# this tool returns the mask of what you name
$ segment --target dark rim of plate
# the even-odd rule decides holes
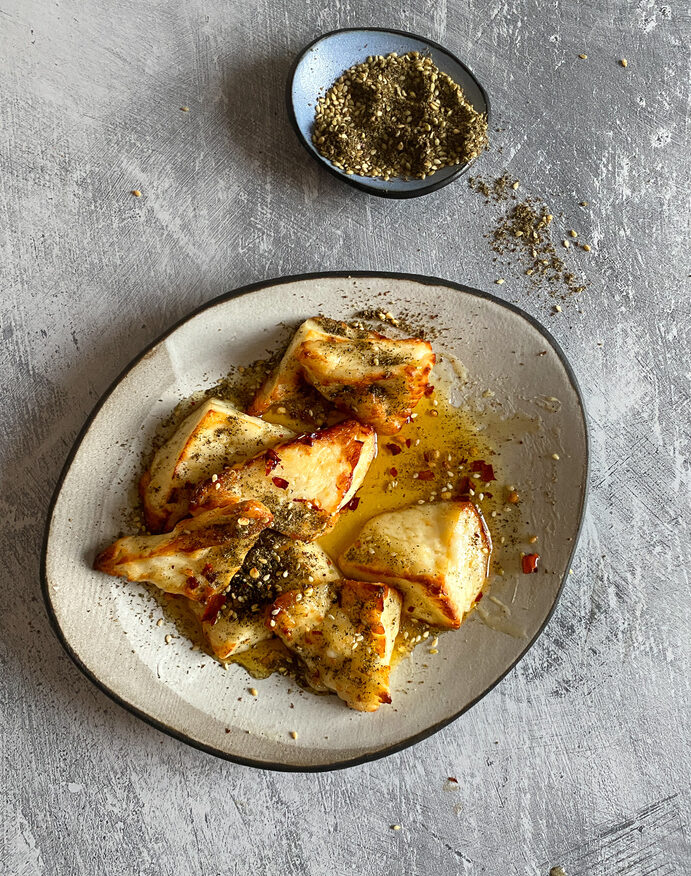
[[[522,309],[489,293],[436,277],[413,274],[381,271],[353,271],[348,273],[333,271],[292,275],[249,284],[219,296],[200,306],[176,322],[151,343],[128,364],[113,381],[95,405],[75,440],[58,479],[49,507],[44,530],[40,572],[42,593],[51,625],[64,649],[83,674],[114,701],[155,728],[197,749],[243,766],[287,772],[321,772],[352,767],[376,760],[403,750],[433,735],[456,720],[489,693],[520,661],[533,646],[548,624],[560,599],[582,530],[589,484],[590,464],[590,442],[583,396],[572,368],[559,344],[545,327]],[[585,480],[579,516],[579,523],[572,550],[556,595],[544,622],[513,663],[477,697],[453,715],[398,743],[346,760],[314,765],[302,765],[256,760],[231,754],[201,742],[156,719],[134,706],[102,682],[82,661],[63,634],[54,611],[49,594],[46,565],[53,511],[67,474],[86,434],[103,405],[125,376],[156,347],[181,326],[202,312],[228,300],[269,287],[288,283],[326,278],[377,278],[410,280],[422,285],[444,286],[477,297],[489,300],[519,315],[541,334],[557,355],[563,366],[576,395],[583,418],[585,437]]]
[[[297,122],[292,95],[293,82],[297,68],[304,56],[317,44],[335,35],[352,32],[371,33],[387,33],[414,39],[423,43],[446,55],[463,68],[479,89],[485,102],[488,125],[491,119],[490,99],[485,89],[469,67],[454,54],[440,44],[423,36],[401,30],[382,28],[342,28],[321,35],[308,44],[297,56],[288,74],[286,90],[286,102],[289,119],[301,144],[311,157],[318,162],[333,175],[353,187],[379,197],[395,199],[407,199],[431,193],[440,189],[453,182],[466,173],[478,158],[457,167],[455,171],[447,177],[434,181],[434,173],[427,184],[416,189],[404,190],[390,190],[377,188],[370,184],[355,179],[341,171],[314,149],[306,140]]]

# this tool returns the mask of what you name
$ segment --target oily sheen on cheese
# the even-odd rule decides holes
[[[347,504],[361,484],[376,453],[376,436],[374,430],[352,419],[336,425],[276,446],[245,463],[226,469],[215,479],[210,479],[199,485],[192,497],[190,508],[193,514],[245,498],[254,498],[266,505],[275,517],[271,527],[284,535],[306,541],[313,540],[326,531],[335,523],[339,511]]]
[[[333,405],[348,412],[361,422],[373,426],[380,434],[393,434],[399,431],[424,393],[435,357],[429,342],[418,339],[390,339],[376,332],[322,317],[315,317],[305,321],[297,330],[278,366],[257,394],[250,408],[250,413],[259,415],[274,405],[299,395],[301,386],[308,383]]]
[[[354,578],[387,583],[399,589],[404,597],[404,611],[413,617],[442,628],[457,628],[473,605],[486,580],[491,544],[489,533],[481,515],[472,502],[448,501],[415,506],[375,516],[366,523],[357,538],[339,557],[339,566],[345,575]]]
[[[202,404],[186,418],[174,434],[156,453],[148,470],[141,479],[140,488],[147,524],[152,531],[163,531],[170,528],[187,513],[190,488],[226,467],[251,458],[260,451],[292,437],[294,433],[284,427],[270,424],[260,419],[243,413],[227,402],[212,398]]]
[[[387,585],[345,580],[316,587],[311,595],[300,599],[295,591],[286,592],[275,601],[267,620],[267,626],[281,638],[285,645],[299,656],[306,666],[310,685],[316,689],[333,691],[353,709],[370,712],[391,701],[389,680],[392,651],[400,623],[401,599],[397,591]]]

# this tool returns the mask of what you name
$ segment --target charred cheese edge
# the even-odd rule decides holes
[[[373,429],[354,420],[350,420],[276,446],[245,463],[226,469],[214,480],[207,480],[194,491],[190,507],[193,514],[245,498],[254,498],[266,505],[274,516],[272,528],[287,536],[309,542],[330,529],[337,519],[337,514],[351,499],[361,484],[376,454],[376,434]]]
[[[298,655],[307,669],[307,680],[314,689],[333,691],[353,709],[368,712],[376,711],[382,703],[390,703],[390,664],[401,615],[401,596],[395,589],[385,584],[343,580],[334,584],[322,584],[307,598],[299,599],[296,591],[287,592],[274,601],[267,623],[287,647]]]
[[[310,596],[316,588],[341,577],[338,568],[318,544],[297,542],[267,529],[248,553],[240,571],[233,577],[225,594],[225,602],[215,616],[199,604],[191,604],[191,608],[201,623],[203,632],[214,655],[220,660],[226,660],[273,636],[273,632],[266,622],[269,608],[278,595],[289,589]]]
[[[97,570],[133,581],[148,581],[167,593],[182,595],[206,605],[224,591],[240,568],[248,552],[262,532],[272,521],[272,514],[261,503],[251,500],[209,511],[192,519],[184,519],[169,533],[161,535],[129,536],[119,539],[97,557],[94,566]]]
[[[482,516],[472,502],[455,501],[424,504],[375,516],[364,525],[358,537],[340,556],[338,562],[344,575],[359,579],[388,583],[400,590],[404,600],[404,613],[440,628],[458,628],[473,605],[486,582],[492,546],[489,532]]]
[[[260,451],[292,437],[294,433],[284,427],[274,425],[243,413],[227,402],[212,398],[203,403],[185,419],[173,435],[157,452],[140,482],[140,489],[147,525],[151,530],[157,532],[169,529],[187,514],[190,488],[226,467],[253,457]]]

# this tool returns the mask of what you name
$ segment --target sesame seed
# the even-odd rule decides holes
[[[400,831],[401,829],[401,825],[399,824],[393,824],[395,825],[391,825],[391,829],[395,831]]]
[[[271,627],[275,627],[276,623],[275,620],[271,619],[269,622],[269,624]]]
[[[569,248],[570,246],[570,244],[568,240],[564,239],[562,242],[563,247],[565,248]]]
[[[583,54],[579,54],[578,58],[584,60],[588,58],[587,54],[581,53]]]
[[[290,732],[290,734],[291,738],[295,740],[298,738],[298,732],[294,730]]]
[[[628,62],[627,59],[623,58],[619,62],[621,66],[625,68],[628,66]]]
[[[164,619],[163,618],[159,618],[156,624],[157,627],[161,627],[164,623]]]
[[[504,278],[500,278],[494,281],[496,285],[500,285],[504,284],[505,280]]]
[[[250,695],[254,697],[258,696],[258,692],[257,689],[252,687],[249,690]]]
[[[428,653],[432,655],[439,653],[438,650],[439,649],[433,648],[431,649],[430,649]]]
[[[216,483],[215,485],[215,489],[218,490],[220,490],[220,483]]]
[[[187,106],[183,106],[179,109],[183,112],[189,112],[189,107]]]
[[[576,238],[578,237],[578,233],[573,229],[572,228],[569,232],[569,233],[572,238]]]
[[[171,640],[172,642],[172,637],[169,633],[168,635],[166,635],[164,640],[165,642],[165,644],[170,644]]]
[[[591,246],[587,244],[583,244],[582,247],[584,251],[589,252],[591,251]]]
[[[431,643],[432,647],[436,647],[438,645],[438,641],[439,641],[438,637],[435,637]]]
[[[139,198],[140,198],[142,194],[140,190],[132,190],[131,193],[134,197]]]
[[[251,578],[256,580],[260,577],[260,573],[256,567],[254,567],[250,570],[249,574]]]
[[[284,579],[288,577],[289,576],[289,572],[288,571],[284,571],[282,575],[282,576]]]
[[[218,476],[217,474],[213,474],[211,479],[213,483],[217,482],[218,480]]]
[[[534,535],[530,537],[529,536],[528,541],[531,545],[532,544],[536,543],[538,539],[538,535]]]
[[[554,308],[555,312],[562,312],[562,309],[560,305],[555,305]]]
[[[557,460],[557,462],[560,458],[559,454],[555,453],[552,454],[552,459]]]
[[[278,615],[280,613],[280,609],[274,609],[271,611],[271,615],[274,616]]]
[[[519,183],[520,182],[516,181],[512,184],[511,188],[516,191],[519,187]]]

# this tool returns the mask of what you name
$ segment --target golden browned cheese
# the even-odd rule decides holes
[[[97,557],[94,566],[98,570],[133,581],[149,581],[165,592],[182,595],[206,605],[224,591],[240,568],[248,552],[261,533],[272,521],[272,513],[258,501],[250,500],[222,508],[213,509],[192,519],[188,518],[182,521],[169,533],[161,535],[130,536],[119,539]]]
[[[473,503],[465,501],[449,501],[419,505],[378,515],[368,520],[353,543],[343,551],[338,561],[343,573],[354,578],[388,583],[400,590],[404,600],[404,612],[410,616],[441,628],[457,628],[474,605],[486,582],[492,546],[489,532],[479,511]]]
[[[299,395],[301,385],[307,382],[334,405],[353,414],[361,422],[373,426],[381,434],[393,434],[400,430],[424,393],[435,358],[430,343],[419,339],[390,339],[378,333],[321,317],[316,317],[306,321],[299,327],[278,366],[257,394],[248,413],[259,415],[275,405]]]
[[[272,528],[285,535],[305,541],[310,541],[327,531],[336,521],[338,512],[348,503],[360,485],[376,453],[376,434],[371,427],[350,420],[276,446],[245,463],[226,469],[214,479],[206,479],[193,493],[190,508],[194,514],[251,497],[263,503],[274,515]]]
[[[355,415],[359,421],[373,426],[379,433],[389,435],[398,433],[424,394],[435,358],[429,343],[416,339],[394,340],[384,338],[350,339],[332,337],[324,340],[312,340],[302,343],[296,354],[306,380],[334,405]]]
[[[274,635],[266,623],[267,609],[277,596],[288,590],[294,590],[301,593],[341,577],[332,560],[317,544],[298,542],[267,529],[259,538],[247,555],[241,568],[231,581],[225,594],[225,602],[215,616],[205,616],[204,606],[192,604],[193,611],[202,623],[202,628],[211,649],[217,658],[224,660],[248,650],[260,641],[270,638]]]
[[[156,453],[140,482],[140,491],[147,525],[152,532],[167,531],[188,513],[189,494],[194,485],[226,467],[249,459],[261,451],[295,435],[287,428],[270,424],[260,419],[246,415],[227,402],[212,397],[199,405],[180,425],[176,431]]]
[[[315,587],[312,593],[287,592],[277,598],[267,617],[267,624],[306,665],[308,681],[316,690],[332,690],[353,709],[370,712],[377,710],[382,703],[390,703],[390,667],[393,648],[400,622],[401,598],[397,591],[387,585],[345,580]]]

